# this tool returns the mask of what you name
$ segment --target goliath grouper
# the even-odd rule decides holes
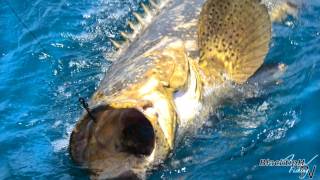
[[[90,178],[99,179],[128,178],[145,179],[147,171],[163,162],[177,143],[177,136],[186,132],[190,125],[201,126],[208,117],[222,101],[223,97],[237,85],[243,85],[261,66],[268,51],[271,37],[271,20],[267,8],[276,9],[280,11],[273,14],[271,19],[280,20],[279,16],[294,6],[286,3],[286,7],[278,5],[274,8],[256,0],[195,0],[191,1],[179,0],[163,2],[150,1],[149,5],[142,4],[144,15],[134,13],[138,23],[128,22],[134,33],[121,33],[126,41],[121,44],[113,40],[114,45],[119,48],[117,59],[108,70],[98,89],[89,102],[89,107],[75,127],[70,138],[70,152],[73,160],[89,169],[92,174]]]

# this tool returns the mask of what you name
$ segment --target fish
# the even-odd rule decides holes
[[[92,96],[83,114],[75,126],[70,136],[69,149],[73,161],[89,170],[91,179],[146,179],[148,172],[162,164],[168,157],[185,134],[201,126],[222,102],[224,97],[233,91],[235,85],[240,86],[245,85],[262,65],[268,52],[272,33],[272,20],[269,15],[279,6],[269,7],[265,3],[258,0],[195,0],[191,1],[177,0],[150,0],[148,4],[142,4],[144,14],[133,13],[137,22],[128,22],[128,26],[132,29],[131,33],[121,32],[123,41],[110,40],[117,50],[115,59],[107,71],[97,90]]]

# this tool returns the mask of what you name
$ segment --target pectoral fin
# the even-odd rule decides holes
[[[269,48],[269,44],[271,36],[271,24],[267,9],[266,7],[257,0],[208,0],[201,11],[198,28],[198,38],[200,50],[200,59],[199,63],[200,67],[205,74],[215,80],[230,80],[240,84],[246,82],[249,77],[253,75],[262,64]]]

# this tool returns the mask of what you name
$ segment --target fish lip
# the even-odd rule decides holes
[[[69,142],[69,146],[68,148],[70,156],[72,161],[79,165],[84,166],[85,159],[85,155],[82,151],[82,153],[79,153],[79,143],[77,143],[78,139],[81,141],[84,139],[86,139],[84,136],[86,135],[82,133],[79,135],[78,130],[79,131],[78,127],[79,128],[81,125],[81,123],[85,123],[86,120],[83,116],[78,123],[77,123],[75,128],[73,130],[70,136]],[[82,146],[86,146],[88,142],[86,141],[84,141],[81,145],[80,143],[80,147]],[[86,122],[89,123],[91,122]]]
[[[91,119],[88,113],[84,112],[80,119],[77,121],[76,125],[72,131],[69,140],[69,144],[68,149],[71,159],[78,164],[84,164],[85,160],[85,153],[85,148],[81,148],[82,150],[79,150],[72,148],[80,145],[77,144],[79,141],[75,140],[76,136],[76,133],[80,134],[80,141],[81,143],[81,139],[85,140],[85,142],[81,145],[79,146],[84,146],[86,147],[88,143],[87,140],[88,138],[85,137],[81,138],[81,136],[85,136],[87,134],[82,134],[78,131],[83,131],[83,126],[87,126],[86,130],[91,129],[94,123],[97,123],[92,119]],[[105,110],[110,109],[110,107],[107,103],[103,102],[100,102],[95,105],[90,107],[90,113],[92,114],[96,114]],[[78,152],[82,151],[82,153]]]

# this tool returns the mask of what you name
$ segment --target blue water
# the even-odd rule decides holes
[[[132,17],[131,10],[139,10],[139,0],[118,1],[110,0],[26,0],[1,0],[0,6],[0,179],[88,179],[86,171],[77,167],[70,159],[67,148],[69,135],[81,112],[78,102],[80,96],[88,98],[92,95],[110,64],[105,58],[106,54],[113,51],[107,37],[119,37],[118,31],[126,28],[125,22]],[[165,163],[149,175],[149,179],[298,179],[299,174],[289,173],[289,167],[258,167],[261,158],[280,159],[294,154],[296,159],[304,159],[309,160],[320,153],[320,1],[305,1],[298,19],[290,18],[283,24],[275,24],[271,49],[266,60],[266,64],[282,62],[288,64],[288,69],[277,85],[271,85],[259,91],[255,97],[224,105],[220,107],[215,115],[196,133],[185,137]],[[316,157],[309,165],[318,165],[314,179],[320,179],[320,157]],[[27,28],[18,20],[6,2],[9,2],[11,6],[21,18]]]

